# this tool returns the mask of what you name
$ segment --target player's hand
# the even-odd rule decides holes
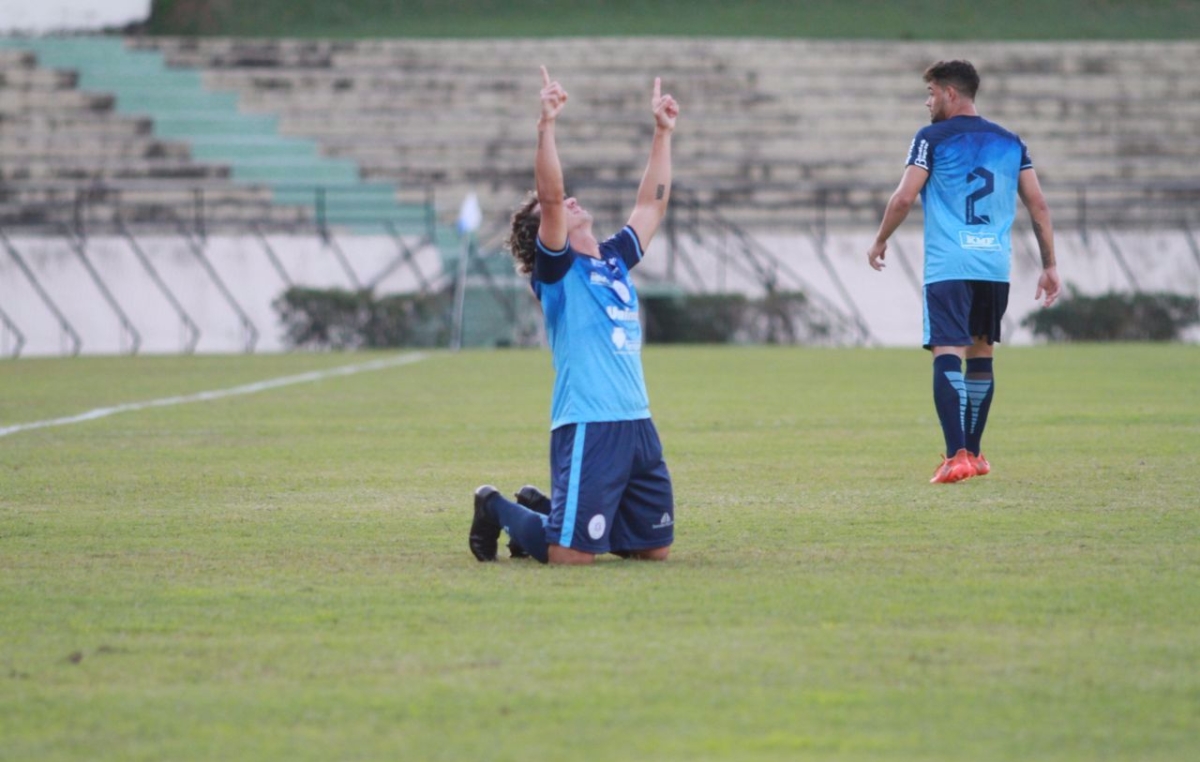
[[[1048,308],[1054,304],[1061,292],[1061,282],[1057,273],[1056,267],[1052,267],[1044,269],[1039,278],[1035,295],[1035,300],[1042,300],[1044,307]]]
[[[655,77],[652,100],[652,110],[657,128],[666,131],[673,131],[679,111],[679,106],[671,94],[662,95],[661,90],[661,78]]]
[[[563,109],[568,99],[568,94],[557,81],[552,81],[544,64],[541,68],[543,79],[543,87],[541,91],[541,119],[545,121],[554,121]]]
[[[881,242],[876,241],[868,251],[868,260],[871,267],[877,271],[882,271],[886,266],[885,259],[887,245],[886,241]]]

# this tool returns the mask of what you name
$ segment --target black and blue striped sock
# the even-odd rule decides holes
[[[993,358],[973,358],[967,360],[965,382],[968,404],[966,420],[966,447],[972,453],[978,456],[981,452],[981,441],[994,391]]]
[[[946,448],[945,455],[951,457],[966,446],[964,428],[964,417],[967,405],[967,397],[960,358],[952,354],[935,356],[933,363],[933,395],[935,407],[943,430]]]

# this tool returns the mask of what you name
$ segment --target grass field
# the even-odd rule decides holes
[[[929,396],[928,358],[921,351],[649,347],[645,359],[653,405],[676,484],[678,524],[673,560],[661,565],[608,560],[591,568],[548,568],[526,560],[476,564],[465,547],[472,489],[485,481],[506,489],[545,481],[550,357],[543,351],[433,353],[413,364],[0,436],[0,760],[502,760],[572,758],[595,760],[1192,760],[1200,737],[1200,404],[1195,395],[1200,350],[1188,345],[1004,348],[986,447],[994,474],[956,486],[928,485],[941,446]],[[0,429],[118,404],[192,394],[387,356],[295,354],[278,356],[33,359],[0,363]]]
[[[1195,0],[978,0],[968,3],[951,0],[812,0],[761,0],[731,3],[723,0],[613,0],[567,3],[538,0],[263,0],[241,4],[228,0],[156,0],[149,30],[154,33],[281,37],[505,37],[633,35],[905,39],[941,40],[1191,39],[1200,33],[1200,3]]]

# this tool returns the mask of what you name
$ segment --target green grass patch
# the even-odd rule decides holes
[[[996,397],[985,445],[994,473],[959,485],[927,485],[940,451],[926,354],[920,351],[650,346],[644,355],[652,403],[676,485],[678,524],[674,556],[664,565],[607,560],[589,569],[557,569],[522,560],[478,565],[465,548],[472,490],[487,481],[506,490],[546,481],[551,360],[545,351],[435,353],[415,364],[207,402],[150,409],[0,438],[0,760],[376,760],[541,759],[569,754],[592,760],[1182,760],[1194,753],[1200,724],[1200,507],[1200,403],[1194,397],[1197,347],[1175,345],[1074,345],[999,350]],[[0,362],[0,427],[360,362],[371,355],[295,354],[241,357],[80,358]]]
[[[1191,39],[1200,31],[1200,3],[1193,0],[976,0],[970,4],[948,0],[811,0],[802,3],[789,0],[732,3],[721,0],[614,0],[565,4],[543,0],[344,0],[338,3],[315,0],[259,0],[253,3],[235,3],[230,0],[155,0],[149,29],[152,33],[279,37],[399,37],[688,36],[733,36],[791,38],[958,40],[1089,39]]]

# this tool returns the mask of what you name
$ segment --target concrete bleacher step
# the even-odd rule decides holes
[[[5,131],[0,136],[0,140],[20,137],[25,138],[41,136],[51,139],[70,139],[74,138],[104,140],[152,136],[153,130],[150,119],[125,118],[109,114],[52,113],[29,111],[18,113],[4,112]]]
[[[72,180],[102,183],[107,180],[148,180],[159,179],[195,181],[229,177],[229,168],[221,165],[196,164],[190,161],[162,160],[139,158],[131,158],[110,160],[102,165],[81,164],[77,161],[66,158],[45,158],[31,163],[6,162],[0,166],[0,179],[9,181],[64,180]]]
[[[112,111],[116,99],[110,94],[91,93],[75,90],[60,91],[28,90],[10,90],[6,89],[0,90],[0,112],[21,114],[31,112],[58,113],[77,113],[83,111],[94,112],[100,114]]]
[[[152,140],[136,137],[97,139],[93,138],[79,139],[69,135],[40,135],[32,137],[0,136],[0,161],[9,164],[20,164],[59,158],[73,158],[85,161],[93,161],[156,158],[186,161],[190,156],[187,144]]]
[[[319,156],[317,146],[312,142],[266,134],[230,134],[226,132],[216,133],[211,134],[194,135],[189,140],[194,155],[198,157],[218,156],[242,159],[315,159]]]
[[[169,137],[187,136],[190,140],[199,140],[210,136],[214,137],[238,135],[248,138],[275,135],[278,131],[279,120],[271,115],[248,114],[240,111],[235,113],[204,111],[189,107],[180,110],[158,114],[153,121],[156,133]]]

